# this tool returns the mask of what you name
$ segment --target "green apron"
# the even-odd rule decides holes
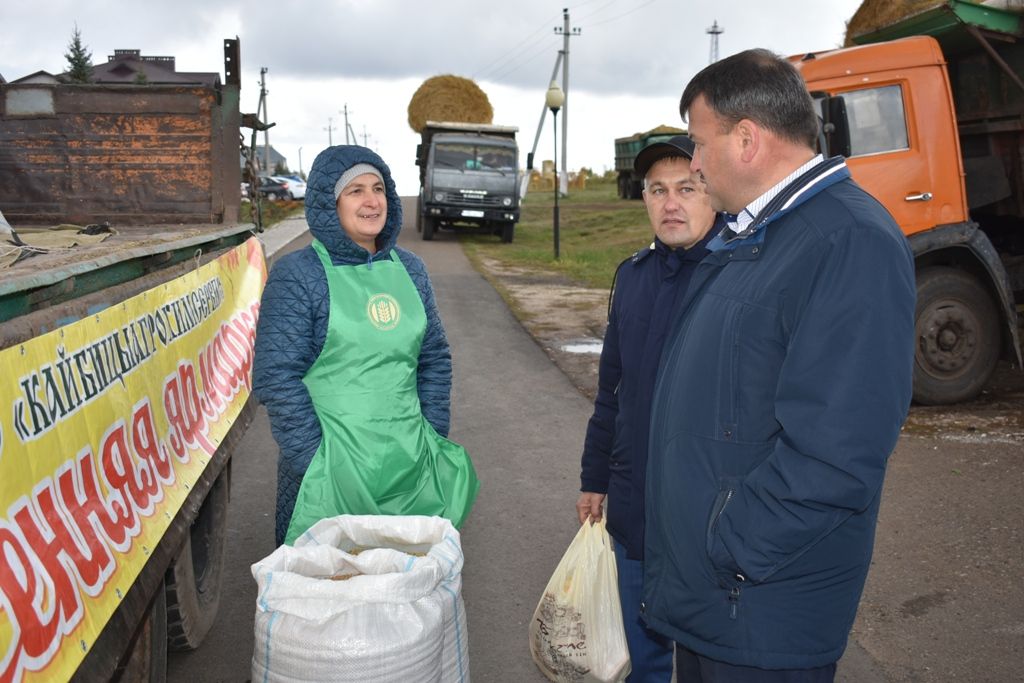
[[[322,428],[323,438],[302,480],[285,541],[289,545],[317,521],[340,514],[436,515],[448,518],[457,528],[466,519],[480,485],[471,461],[463,447],[438,435],[422,414],[417,389],[417,370],[422,340],[426,327],[426,314],[419,292],[394,250],[388,259],[352,266],[334,266],[325,247],[316,240],[312,244],[325,268],[330,294],[329,322],[323,349],[303,379]]]

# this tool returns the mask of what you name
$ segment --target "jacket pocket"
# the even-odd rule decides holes
[[[719,490],[712,505],[707,524],[706,530],[704,559],[710,574],[721,587],[727,589],[733,589],[745,580],[735,562],[721,540],[718,531],[721,518],[736,493],[739,483],[738,479],[728,478],[720,481]]]
[[[704,412],[710,420],[702,423],[701,433],[716,441],[740,444],[756,443],[768,440],[778,429],[774,411],[774,393],[785,352],[785,340],[780,324],[778,310],[760,301],[755,302],[715,292],[706,296],[700,307],[700,331],[695,327],[688,330],[693,337],[686,362],[687,374],[679,381],[685,387],[710,386],[704,407],[691,401],[686,405],[696,411],[695,417]]]

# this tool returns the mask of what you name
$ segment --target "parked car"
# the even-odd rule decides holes
[[[285,184],[288,194],[288,198],[295,200],[304,199],[306,188],[306,183],[300,178],[296,176],[272,176],[271,178],[279,181]]]
[[[266,198],[271,201],[290,198],[289,188],[288,184],[272,177],[261,177],[257,189],[259,195]]]

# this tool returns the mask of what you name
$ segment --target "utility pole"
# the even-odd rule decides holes
[[[329,146],[333,146],[332,133],[333,129],[334,129],[333,125],[333,121],[332,117],[328,117],[328,126],[324,130],[328,131],[329,137]]]
[[[705,30],[711,37],[709,60],[709,64],[712,64],[718,61],[719,57],[719,43],[718,36],[724,32],[724,28],[719,26],[715,19],[712,27]]]
[[[347,102],[340,111],[338,112],[344,114],[344,127],[346,143],[347,145],[352,144],[356,141],[356,136],[349,122],[348,115],[350,113],[347,107]]]
[[[262,109],[262,121],[269,122],[269,117],[267,111],[266,97],[268,93],[265,84],[265,75],[268,70],[266,67],[261,67],[260,74],[261,81],[260,82],[261,87],[260,94],[260,108],[258,108],[257,117],[258,119]],[[274,171],[270,166],[270,155],[269,128],[264,128],[264,170],[267,175]]]
[[[562,50],[563,58],[562,62],[563,74],[561,87],[564,94],[564,102],[561,108],[562,118],[562,172],[559,186],[562,194],[567,196],[567,185],[568,181],[567,168],[567,142],[569,83],[569,38],[573,36],[579,36],[582,31],[578,28],[570,29],[569,10],[563,7],[563,27],[555,27],[554,31],[556,35],[562,35],[564,44]]]
[[[548,108],[546,104],[543,104],[541,113],[532,148],[527,157],[527,170],[532,171],[534,167],[533,162]],[[521,199],[525,197],[528,188],[530,177],[530,173],[526,173],[523,177],[519,191]],[[557,56],[553,70],[551,75],[550,82],[555,82],[563,55],[561,49]],[[557,169],[555,169],[556,174],[557,176]]]
[[[368,135],[366,130],[366,126],[364,123],[363,128],[363,132],[362,136],[363,140],[363,145],[364,147],[368,147]]]

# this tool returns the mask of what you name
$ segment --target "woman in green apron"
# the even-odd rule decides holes
[[[264,291],[256,338],[253,391],[266,408],[279,449],[276,543],[290,543],[320,519],[341,514],[440,515],[461,526],[473,504],[479,484],[467,452],[448,438],[451,367],[450,353],[425,267],[417,256],[395,245],[402,221],[401,204],[386,164],[368,148],[336,145],[318,155],[309,174],[305,201],[307,222],[314,240],[311,246],[281,258],[272,269]]]

